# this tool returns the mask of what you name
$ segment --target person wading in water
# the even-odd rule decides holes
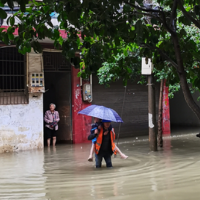
[[[94,139],[92,139],[92,146],[90,152],[90,154],[88,158],[88,161],[91,162],[93,161],[93,155],[95,151],[95,144],[97,140],[98,133],[100,132],[102,125],[103,127],[102,120],[100,119],[95,117],[94,120],[94,124],[92,124],[91,133],[94,137],[94,133],[95,135]],[[123,154],[117,146],[115,146],[117,151],[120,155],[122,159],[126,159],[129,157],[124,154],[124,152]],[[112,129],[112,125],[110,125],[110,127],[108,129],[109,133]]]
[[[111,122],[111,121],[102,119],[102,126],[99,131],[99,133],[95,132],[90,132],[92,133],[88,136],[88,140],[92,140],[95,138],[96,138],[96,142],[94,143],[95,153],[96,168],[100,168],[102,164],[102,159],[104,158],[106,165],[108,168],[112,167],[112,164],[111,157],[113,153],[116,155],[118,151],[118,149],[115,144],[114,142],[115,138],[115,133],[113,128],[111,129],[110,130]]]

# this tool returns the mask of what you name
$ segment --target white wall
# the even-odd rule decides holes
[[[1,121],[0,126],[0,153],[5,152],[9,152],[21,150],[26,150],[30,149],[43,148],[43,94],[39,94],[39,97],[34,97],[30,93],[29,98],[29,104],[23,105],[0,105],[0,116]]]
[[[0,153],[10,151],[8,152],[23,150],[43,148],[43,94],[42,93],[38,94],[29,94],[29,104],[7,105],[0,105]],[[42,54],[37,54],[32,52],[27,55],[27,62],[28,72],[39,72],[43,71],[42,62]]]

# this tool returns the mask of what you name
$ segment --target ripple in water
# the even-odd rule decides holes
[[[108,169],[104,166],[98,170],[94,168],[94,163],[87,162],[87,158],[89,153],[90,144],[70,146],[59,146],[55,149],[44,149],[44,151],[32,151],[15,153],[1,154],[0,161],[0,199],[36,199],[40,200],[47,199],[51,200],[68,199],[78,200],[81,199],[120,199],[157,200],[164,199],[177,200],[198,199],[199,195],[200,171],[199,173],[200,160],[199,155],[200,145],[200,140],[192,135],[187,135],[187,137],[174,137],[165,139],[165,148],[156,152],[149,152],[149,146],[147,140],[138,141],[134,143],[130,141],[124,141],[118,146],[130,157],[126,160],[122,160],[118,157],[113,159],[113,164],[114,168]]]

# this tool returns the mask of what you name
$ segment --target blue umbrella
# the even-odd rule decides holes
[[[94,117],[102,119],[109,120],[113,122],[123,122],[121,118],[117,113],[117,112],[110,108],[109,108],[102,106],[96,105],[92,105],[78,112],[78,114],[81,114]]]

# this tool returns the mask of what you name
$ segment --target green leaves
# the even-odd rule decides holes
[[[7,20],[7,24],[11,26],[14,26],[15,20],[15,16],[10,16]]]
[[[132,8],[131,7],[130,5],[126,4],[125,4],[123,8],[123,11],[126,13],[130,12]]]
[[[184,23],[182,24],[190,26],[191,25],[191,21],[187,18],[185,16],[181,16],[180,18],[179,16],[179,23]]]
[[[14,35],[13,34],[15,30],[14,28],[10,27],[7,29],[7,32],[9,40],[14,40]]]
[[[200,51],[200,35],[197,30],[188,18],[177,8],[177,19],[176,24],[172,25],[172,6],[174,1],[170,0],[158,0],[155,5],[163,7],[160,14],[134,8],[130,3],[135,5],[135,1],[129,1],[129,4],[124,4],[123,0],[105,0],[99,1],[89,0],[77,1],[71,0],[65,1],[45,0],[41,2],[24,0],[15,0],[19,4],[21,10],[8,19],[8,22],[11,27],[6,32],[0,29],[0,38],[5,44],[15,43],[20,52],[24,54],[33,48],[35,52],[42,52],[40,41],[46,38],[50,38],[56,49],[62,49],[63,53],[68,59],[71,57],[76,68],[80,67],[84,64],[84,70],[78,75],[86,77],[91,73],[98,73],[100,83],[104,84],[108,84],[121,78],[125,85],[129,79],[134,79],[139,77],[140,82],[144,83],[144,77],[141,76],[141,57],[147,56],[152,58],[156,69],[155,73],[158,81],[163,78],[167,79],[173,93],[178,89],[179,81],[176,71],[171,64],[172,61],[176,63],[175,51],[171,33],[168,29],[175,26],[184,66],[187,73],[187,79],[193,83],[194,87],[198,87],[198,81],[191,81],[196,77],[200,77],[192,67],[195,64],[200,65],[200,61],[199,57]],[[184,5],[187,12],[198,20],[200,16],[200,7],[196,1],[187,0]],[[58,16],[57,26],[53,25],[50,14],[55,11]],[[0,0],[3,7],[6,2],[10,8],[14,8],[13,0]],[[0,9],[0,18],[4,19],[7,18],[6,12]],[[75,56],[76,52],[82,52],[83,58],[81,59]],[[61,36],[60,30],[64,30],[67,35],[67,39]],[[15,38],[13,34],[16,27],[18,29],[19,35]],[[137,0],[138,6],[143,7],[143,0]],[[16,25],[15,16],[19,19],[20,23]],[[81,34],[81,39],[76,35]],[[122,4],[125,6],[120,10]]]
[[[6,19],[7,17],[7,15],[5,11],[1,8],[0,9],[0,18],[2,19]]]
[[[120,40],[119,36],[116,36],[114,40],[115,40],[115,44],[116,46],[120,46]]]
[[[136,33],[136,37],[137,43],[139,43],[143,42],[143,28],[142,21],[140,20],[138,20],[135,25]]]
[[[194,7],[194,11],[196,15],[200,16],[200,5],[195,5]]]
[[[42,51],[42,49],[40,43],[38,41],[34,41],[31,43],[31,47],[33,47],[34,51],[37,53],[41,53]],[[27,48],[30,46],[24,46],[23,49],[24,51],[26,47]]]
[[[102,67],[98,70],[97,74],[99,79],[99,83],[106,85],[104,86],[109,86],[111,82],[116,81],[120,79],[122,79],[125,86],[127,83],[127,81],[131,79],[134,80],[139,77],[141,77],[141,71],[140,73],[141,67],[141,60],[139,56],[138,58],[139,48],[135,48],[135,46],[133,45],[128,45],[121,48],[123,49],[118,49],[118,53],[116,56],[108,57],[110,58],[106,62],[102,63]]]
[[[14,16],[10,18],[10,25],[13,26],[14,26],[15,22],[15,17]]]

